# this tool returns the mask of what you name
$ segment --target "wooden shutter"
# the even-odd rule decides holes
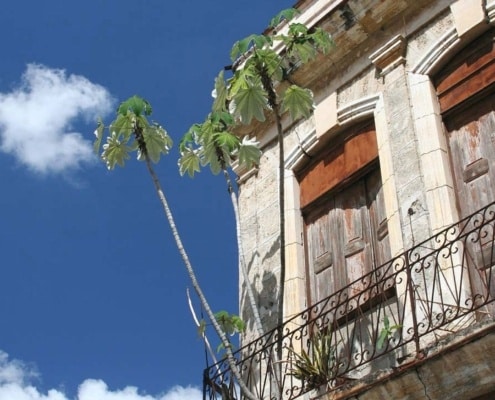
[[[448,139],[449,152],[454,179],[457,204],[461,217],[465,217],[477,211],[495,200],[495,58],[494,31],[492,30],[476,40],[455,56],[449,64],[434,79]],[[470,281],[474,294],[495,296],[495,279],[493,268],[494,259],[493,248],[493,232],[486,231],[478,243],[466,243],[465,258],[469,266]],[[494,307],[489,307],[491,314],[495,312]]]
[[[379,169],[377,168],[323,201],[305,217],[306,233],[306,244],[309,286],[309,297],[312,304],[331,295],[341,288],[348,287],[347,296],[351,297],[359,294],[363,288],[363,284],[359,279],[375,267],[389,260],[390,256],[390,251],[383,200],[383,195]]]

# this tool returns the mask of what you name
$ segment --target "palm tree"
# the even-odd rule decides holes
[[[232,77],[226,81],[222,70],[215,81],[215,99],[211,113],[203,124],[193,126],[186,136],[184,142],[189,144],[193,142],[197,147],[187,146],[181,150],[184,158],[180,167],[191,174],[198,170],[200,165],[210,164],[214,173],[218,165],[223,168],[226,160],[230,160],[238,154],[241,163],[247,159],[247,163],[256,164],[259,159],[242,157],[238,145],[224,145],[228,143],[241,143],[232,133],[238,123],[249,125],[253,119],[263,122],[267,112],[273,113],[275,119],[279,152],[279,166],[278,170],[279,188],[279,216],[280,270],[278,294],[278,349],[275,361],[282,359],[282,330],[284,319],[284,289],[286,268],[285,251],[285,222],[284,135],[282,123],[283,114],[288,112],[293,120],[310,117],[313,107],[313,94],[309,89],[303,88],[291,82],[290,74],[301,65],[315,59],[319,53],[325,53],[330,49],[332,42],[330,35],[320,28],[310,29],[303,24],[296,22],[291,22],[298,13],[296,9],[286,9],[272,19],[266,32],[260,35],[252,35],[235,43],[230,54],[233,65],[227,68],[233,71]],[[241,268],[259,334],[263,335],[263,329],[247,272],[241,262]],[[277,41],[283,43],[283,51],[277,51],[274,45]],[[208,131],[211,126],[215,127],[219,130]],[[279,28],[283,33],[275,34]],[[243,248],[238,240],[239,249]],[[238,227],[240,222],[236,219]]]
[[[153,182],[154,187],[161,203],[178,249],[193,287],[209,319],[220,339],[225,350],[228,363],[245,397],[251,400],[257,400],[256,396],[252,393],[243,380],[233,353],[232,345],[221,325],[212,310],[199,284],[194,270],[184,247],[161,184],[152,164],[159,161],[161,154],[167,154],[173,142],[163,127],[155,123],[149,123],[148,118],[152,112],[151,104],[138,96],[133,96],[120,105],[117,112],[117,118],[109,126],[109,134],[103,148],[101,156],[109,169],[113,169],[115,165],[124,166],[126,160],[130,158],[129,152],[137,151],[139,160],[144,161]],[[105,127],[100,119],[96,132],[95,151],[98,152],[105,132]]]

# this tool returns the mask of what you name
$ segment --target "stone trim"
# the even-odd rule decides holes
[[[237,177],[237,184],[241,184],[245,182],[250,178],[258,173],[259,167],[255,166],[249,169],[243,168],[240,167],[237,161],[232,165],[232,170],[236,173]]]
[[[351,124],[368,117],[373,117],[376,106],[380,98],[381,94],[375,94],[370,96],[364,97],[356,101],[352,102],[337,110],[337,126],[342,127],[345,125]],[[297,170],[304,159],[305,161],[312,151],[321,141],[321,137],[318,137],[315,128],[309,134],[305,136],[299,144],[288,155],[285,160],[285,168],[291,170]]]
[[[303,160],[307,159],[309,154],[314,147],[318,144],[319,140],[314,129],[310,133],[305,136],[291,152],[285,157],[284,167],[289,170],[297,170]]]
[[[491,1],[489,4],[487,1],[486,8],[486,13],[488,20],[489,23],[491,24],[495,24],[495,1]]]
[[[446,54],[450,53],[454,50],[455,46],[459,44],[460,40],[455,27],[453,27],[447,32],[431,47],[426,52],[423,56],[410,71],[415,74],[428,75],[432,74],[433,70]]]
[[[405,53],[406,55],[406,39],[401,35],[397,35],[379,49],[369,56],[369,58],[376,68],[378,72],[379,76],[383,77],[398,66],[406,63]]]
[[[363,118],[372,116],[375,110],[377,102],[380,98],[380,94],[373,94],[373,95],[362,98],[356,101],[350,103],[342,107],[337,110],[337,120],[340,125],[344,125],[348,124],[353,123]]]

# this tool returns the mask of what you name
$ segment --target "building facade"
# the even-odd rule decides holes
[[[291,79],[314,92],[316,109],[309,120],[291,121],[287,115],[283,120],[285,157],[285,248],[280,249],[279,224],[277,131],[272,119],[248,127],[260,141],[263,154],[258,168],[239,172],[239,203],[244,250],[251,282],[239,282],[241,316],[249,325],[238,354],[242,373],[259,398],[446,399],[495,399],[495,329],[493,322],[495,309],[494,242],[495,228],[495,0],[307,0],[296,3],[301,12],[298,20],[310,27],[318,25],[331,32],[336,45],[329,54],[296,71]],[[314,378],[296,373],[305,353],[312,361],[323,339],[328,340],[327,369]],[[227,366],[209,372],[205,388],[212,398],[228,398],[214,387],[232,383]],[[266,335],[261,337],[254,327],[245,289],[247,283],[253,285]],[[286,253],[283,327],[277,327],[280,275],[280,250]]]

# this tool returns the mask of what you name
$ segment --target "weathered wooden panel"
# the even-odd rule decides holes
[[[340,184],[348,179],[360,169],[374,161],[378,156],[378,152],[375,129],[373,125],[367,125],[351,134],[345,134],[341,135],[342,139],[338,142],[333,144],[326,153],[317,162],[310,165],[303,171],[299,174],[300,189],[301,195],[301,207],[305,207],[317,198],[333,189]]]
[[[435,79],[435,86],[436,86],[442,112],[446,112],[470,98],[486,90],[495,82],[495,47],[493,43],[494,30],[492,30],[469,45],[455,56],[448,66],[441,71]]]
[[[495,94],[475,104],[453,117],[445,120],[449,138],[450,153],[454,175],[459,208],[462,216],[466,216],[479,209],[495,199]]]
[[[440,72],[439,77],[435,80],[448,137],[449,150],[459,211],[462,218],[467,216],[495,200],[495,60],[495,50],[493,44],[493,30],[459,53],[444,70]],[[491,269],[493,264],[493,255],[490,248],[494,232],[483,232],[481,248],[468,244],[464,250],[466,259],[470,264],[469,272],[472,288],[475,293],[485,293],[487,285],[494,287],[494,277]],[[490,312],[495,312],[494,308],[490,306]]]
[[[359,280],[367,273],[372,271],[373,267],[389,260],[390,255],[381,181],[379,169],[376,169],[331,196],[326,196],[324,203],[318,205],[316,209],[306,215],[305,221],[306,229],[306,251],[308,263],[309,293],[310,303],[314,303],[332,294],[343,287],[349,286],[348,296],[358,295],[363,289],[364,283]]]
[[[381,265],[390,260],[391,256],[390,244],[388,236],[388,228],[384,197],[381,179],[379,170],[376,170],[367,177],[367,185],[369,206],[371,233],[373,240],[373,255],[375,267]]]

